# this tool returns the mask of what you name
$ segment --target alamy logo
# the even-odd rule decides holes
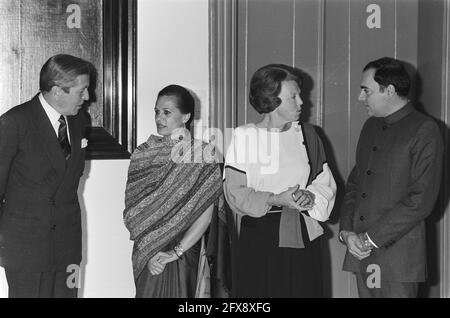
[[[279,168],[280,148],[280,143],[279,134],[269,133],[264,129],[254,128],[250,127],[243,131],[235,141],[235,147],[232,152],[233,156],[228,157],[229,165],[234,163],[238,164],[242,163],[259,165],[261,174],[272,174],[277,172]]]
[[[196,138],[200,140],[208,141],[208,146],[204,147],[196,147],[192,148],[190,132],[186,129],[177,129],[172,132],[171,139],[181,141],[172,148],[171,159],[176,163],[222,163],[226,153],[228,153],[228,164],[232,165],[247,164],[259,166],[261,174],[272,174],[278,172],[280,156],[280,137],[278,133],[271,133],[268,129],[253,127],[246,127],[245,130],[240,130],[239,134],[235,134],[235,128],[226,128],[224,132],[216,128],[203,127],[201,121],[195,121],[196,133]],[[232,136],[235,136],[233,148],[231,151],[227,151]]]
[[[66,286],[70,289],[76,288],[80,288],[80,266],[75,264],[72,264],[68,266],[66,270],[67,273],[70,273],[67,278],[66,282]]]
[[[375,264],[371,264],[367,267],[366,271],[367,273],[371,273],[367,276],[366,282],[366,286],[370,289],[376,288],[380,288],[381,286],[381,270],[379,265]]]

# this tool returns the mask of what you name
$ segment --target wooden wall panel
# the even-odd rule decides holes
[[[443,137],[449,138],[448,120],[444,117],[448,110],[448,71],[447,67],[448,63],[448,41],[447,37],[448,31],[448,16],[446,16],[446,1],[434,0],[419,0],[418,47],[418,97],[421,107],[424,111],[440,121],[442,129]],[[444,167],[441,190],[439,201],[431,215],[427,220],[427,247],[428,281],[422,285],[420,292],[421,296],[437,297],[441,296],[450,297],[443,291],[441,295],[441,289],[445,284],[449,268],[444,261],[448,251],[448,241],[445,237],[445,229],[448,229],[448,213],[446,209],[449,199],[448,183],[450,178],[449,174],[450,170],[448,153],[449,145],[448,138],[445,142],[446,152],[444,159]]]
[[[326,0],[325,4],[324,47],[324,60],[323,65],[324,69],[323,96],[324,117],[323,126],[324,134],[323,139],[332,171],[338,185],[338,195],[335,206],[327,226],[331,232],[331,236],[327,243],[330,257],[328,261],[331,265],[330,290],[331,296],[351,297],[356,295],[356,290],[352,275],[342,271],[342,266],[346,249],[338,240],[339,220],[339,208],[342,198],[345,179],[349,173],[350,165],[349,161],[353,154],[349,153],[348,133],[349,129],[349,103],[354,99],[349,97],[349,82],[350,78],[349,67],[349,7],[340,1]]]
[[[0,89],[0,114],[4,113],[7,110],[18,103],[20,99],[20,88],[21,84],[20,77],[20,66],[22,50],[20,46],[20,30],[16,27],[20,25],[20,4],[18,1],[0,0],[0,76],[1,80]]]
[[[303,98],[310,107],[309,122],[321,126],[325,145],[335,177],[339,187],[336,207],[327,226],[329,230],[328,243],[324,250],[325,261],[331,265],[327,269],[325,265],[324,280],[329,280],[329,293],[325,296],[342,297],[358,297],[353,275],[341,271],[345,248],[337,239],[339,212],[345,182],[354,164],[356,147],[363,123],[368,119],[367,109],[358,101],[363,68],[369,61],[386,56],[395,57],[408,63],[411,75],[415,69],[420,76],[413,80],[412,100],[417,97],[429,114],[442,121],[443,133],[450,137],[448,126],[450,120],[449,103],[450,42],[449,20],[450,12],[448,0],[285,0],[239,0],[237,29],[238,37],[237,64],[238,104],[245,103],[246,107],[238,107],[238,125],[257,121],[258,117],[248,103],[248,84],[251,76],[258,66],[273,62],[291,64],[303,70],[310,76],[311,88]],[[446,234],[441,230],[450,228],[447,207],[450,196],[446,180],[441,196],[436,219],[431,221],[431,244],[429,261],[433,268],[432,279],[422,290],[422,296],[442,296],[444,287],[449,288],[450,283],[440,284],[438,275],[449,277],[448,270],[444,271],[443,264],[450,264],[450,253],[444,251]],[[366,22],[373,13],[379,9],[380,27],[371,28]],[[448,175],[450,169],[447,163],[446,170]]]
[[[349,131],[348,116],[349,103],[355,99],[349,97],[349,81],[350,77],[349,70],[349,10],[347,6],[343,6],[340,2],[332,1],[327,1],[325,8],[325,33],[324,40],[325,44],[324,61],[324,110],[325,114],[324,119],[324,128],[332,143],[341,145],[335,149],[336,164],[343,176],[348,176],[350,165],[346,162],[349,153],[347,140]]]
[[[97,67],[98,76],[95,102],[89,108],[93,126],[103,126],[103,111],[98,105],[102,106],[103,96],[103,67],[103,38],[102,1],[82,0],[22,0],[18,1],[0,0],[0,16],[2,56],[0,63],[2,68],[0,88],[5,91],[0,100],[2,104],[0,110],[1,114],[7,109],[31,98],[39,92],[39,73],[46,60],[54,55],[63,53],[75,55],[88,60]],[[71,17],[74,11],[70,8],[74,5],[78,6],[80,13],[80,28],[68,26],[73,22]]]
[[[350,162],[352,167],[354,161],[354,154],[356,150],[356,146],[363,123],[368,119],[367,111],[363,104],[357,100],[360,92],[360,86],[363,68],[369,61],[386,56],[394,57],[395,51],[395,2],[391,0],[375,1],[363,0],[365,1],[350,1],[350,50],[349,54],[350,58],[350,86],[349,91],[350,105],[349,114],[350,122],[348,134],[350,139],[349,150],[350,155],[352,156]],[[381,10],[381,28],[377,28],[369,29],[366,24],[367,19],[370,14],[366,12],[368,5],[377,4]]]
[[[321,123],[322,119],[322,89],[323,67],[322,59],[323,49],[321,35],[322,35],[323,17],[323,0],[296,0],[294,3],[294,11],[293,30],[294,36],[293,59],[289,64],[299,68],[305,72],[302,94],[303,103],[302,120],[310,122],[314,124]]]
[[[271,63],[283,63],[288,64],[292,63],[293,41],[293,0],[282,0],[278,1],[268,0],[248,0],[248,32],[247,36],[248,50],[248,71],[250,76],[257,69],[262,66]]]
[[[248,59],[247,48],[247,35],[248,17],[247,12],[248,4],[248,0],[239,0],[237,3],[237,28],[236,32],[237,36],[236,45],[236,76],[237,108],[235,112],[236,116],[234,120],[237,124],[239,126],[247,122],[247,109],[250,107],[248,99],[248,84],[249,80],[247,74],[247,63]]]
[[[419,14],[419,27],[418,36],[419,40],[418,51],[418,70],[420,85],[418,98],[422,103],[427,112],[435,117],[443,120],[441,109],[443,105],[444,93],[445,91],[443,86],[446,74],[443,65],[445,57],[443,55],[445,47],[443,40],[445,36],[444,31],[444,1],[429,0],[429,1],[424,0],[419,2],[420,13]]]
[[[246,61],[246,67],[247,85],[249,85],[253,73],[259,68],[270,63],[283,63],[288,64],[292,63],[293,41],[293,0],[287,0],[275,1],[269,0],[248,0],[247,5],[246,17],[247,21],[246,48],[247,52]],[[247,103],[247,122],[257,122],[261,117],[252,107],[251,105]],[[238,118],[238,123],[243,123],[242,119]]]
[[[33,78],[33,80],[22,80],[22,102],[28,100],[38,92],[39,73],[42,66],[48,58],[55,54],[66,53],[88,59],[98,67],[97,72],[103,75],[103,57],[102,7],[100,1],[80,0],[75,1],[71,0],[56,1],[52,0],[21,0],[22,41],[23,53],[21,68],[24,75]],[[67,21],[71,13],[66,12],[70,4],[78,4],[81,11],[81,28],[68,28]],[[94,126],[102,126],[102,113],[94,104],[89,108]],[[97,100],[102,101],[102,89],[96,90]],[[99,77],[98,87],[102,87],[102,77]]]
[[[440,206],[442,210],[441,214],[439,232],[439,246],[438,255],[440,256],[439,269],[439,274],[438,278],[441,283],[439,291],[435,297],[450,298],[450,202],[450,123],[450,4],[448,0],[443,6],[443,13],[444,19],[443,23],[444,27],[443,41],[444,45],[443,54],[443,74],[444,76],[442,88],[443,94],[441,115],[444,140],[445,149],[444,156],[444,168],[443,177],[444,183],[442,187],[441,194]],[[430,293],[435,294],[434,289]]]
[[[419,0],[396,0],[396,25],[395,30],[396,34],[395,53],[395,57],[396,57],[406,62],[411,78],[411,88],[409,96],[411,100],[420,101],[421,97],[421,86],[417,71],[418,63],[418,52],[420,48],[418,31],[419,27],[419,23],[411,23],[411,21],[419,21]]]
[[[442,283],[440,290],[440,297],[450,298],[450,206],[449,202],[450,192],[450,110],[450,26],[450,4],[448,0],[444,6],[443,10],[444,20],[444,29],[445,31],[443,35],[445,45],[443,62],[445,78],[444,85],[442,85],[445,96],[442,100],[443,102],[443,106],[441,118],[444,122],[445,147],[446,146],[444,157],[444,184],[441,205],[444,210],[442,220],[441,218],[442,225],[440,228],[440,234],[439,238],[440,244],[439,254],[441,255],[440,269],[441,269],[439,278]]]
[[[419,0],[395,0],[396,16],[394,32],[396,40],[394,44],[395,46],[395,52],[394,57],[399,58],[417,68],[418,52],[419,45],[418,47],[419,11]],[[412,96],[415,96],[415,90],[413,86]],[[411,23],[411,21],[415,21],[415,23]]]

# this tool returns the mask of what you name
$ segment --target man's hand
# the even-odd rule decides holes
[[[366,233],[359,233],[358,236],[363,244],[363,246],[367,251],[367,249],[371,249],[375,247],[368,239]]]
[[[347,246],[348,251],[359,260],[366,258],[371,255],[372,246],[369,247],[365,245],[363,240],[361,240],[361,236],[353,232],[344,231],[342,235],[342,237],[344,241]]]

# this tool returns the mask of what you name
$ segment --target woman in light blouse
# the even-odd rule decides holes
[[[311,125],[299,121],[303,102],[300,96],[302,80],[297,70],[286,65],[272,64],[260,68],[252,77],[249,96],[251,105],[264,116],[260,122],[248,124],[235,129],[226,157],[224,177],[224,191],[226,199],[233,212],[238,239],[234,247],[236,262],[234,267],[233,290],[233,297],[321,297],[320,249],[323,230],[319,223],[327,220],[334,205],[336,184],[326,161],[322,142]]]

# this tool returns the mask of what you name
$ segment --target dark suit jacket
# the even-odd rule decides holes
[[[430,118],[416,111],[411,103],[396,112],[385,118],[370,118],[363,127],[357,149],[356,164],[349,177],[341,213],[340,229],[360,233],[366,232],[378,248],[373,249],[370,256],[359,261],[347,251],[344,263],[344,270],[356,272],[373,272],[369,265],[376,264],[380,267],[381,280],[403,282],[423,282],[427,276],[425,218],[431,213],[439,192],[443,157],[443,145],[438,125]]]
[[[71,146],[71,158],[66,163],[54,130],[37,96],[30,101],[15,107],[0,117],[0,266],[21,271],[38,272],[64,270],[71,264],[81,264],[81,215],[77,192],[80,178],[84,170],[85,160],[85,150],[81,148],[81,140],[84,134],[84,121],[82,114],[68,117],[68,122]]]

